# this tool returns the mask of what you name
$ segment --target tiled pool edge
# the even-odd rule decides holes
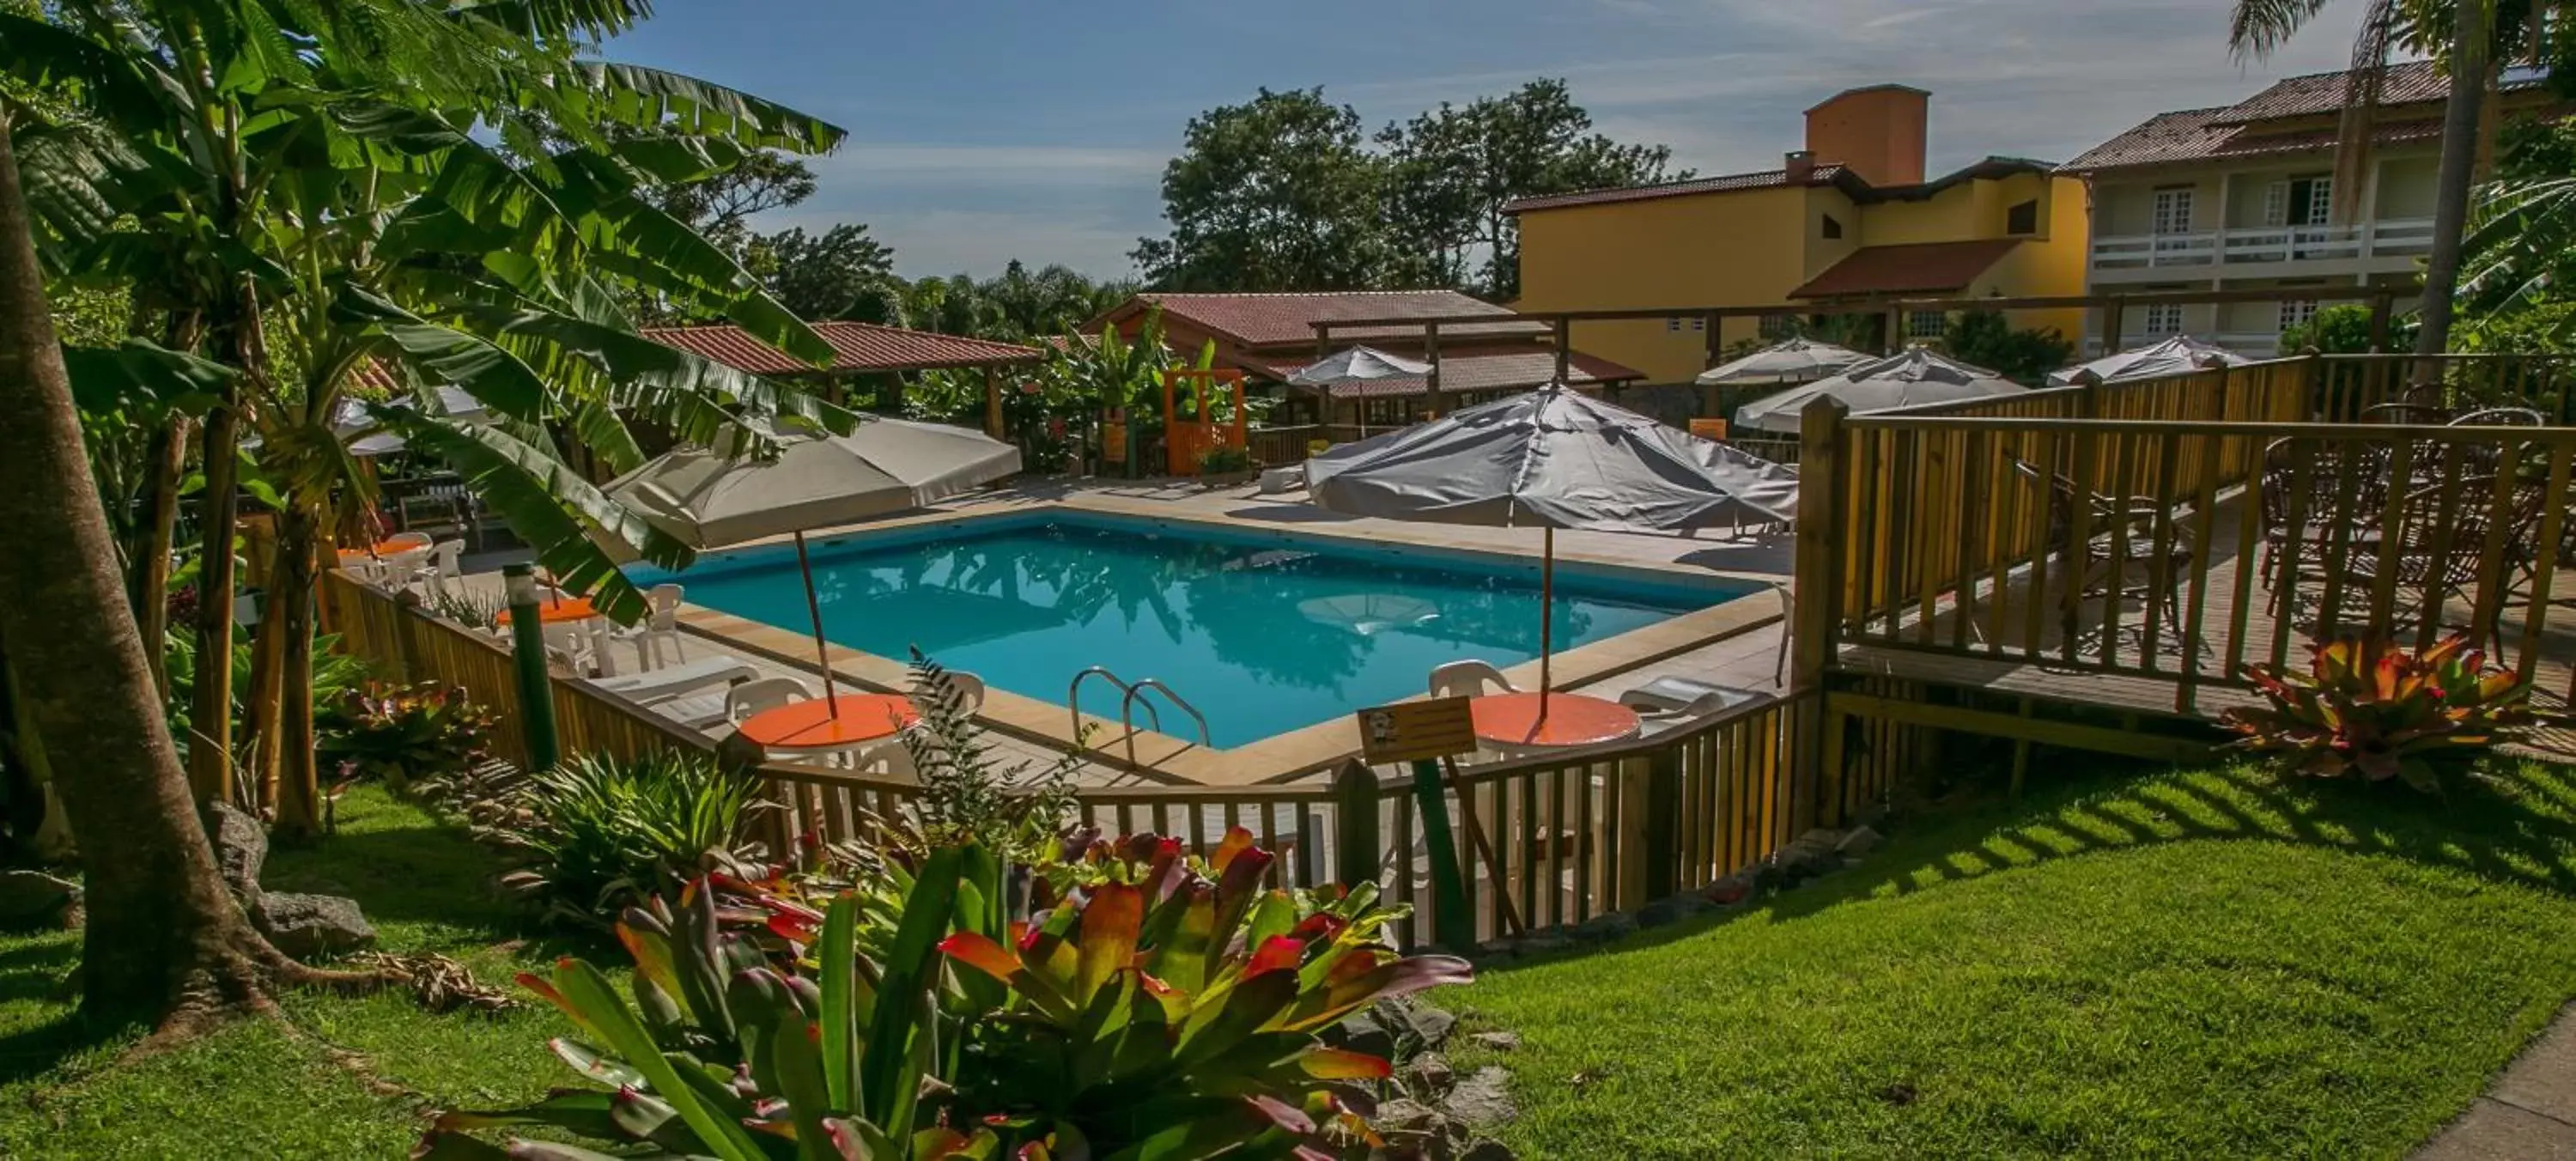
[[[1191,740],[1139,729],[1135,735],[1137,762],[1130,766],[1119,723],[1087,714],[1082,719],[1093,731],[1086,759],[1158,779],[1219,786],[1281,782],[1335,765],[1359,749],[1355,726],[1345,717],[1228,748],[1201,747]],[[1061,511],[1146,521],[1161,525],[1223,529],[1295,539],[1324,540],[1347,546],[1382,546],[1392,541],[1425,555],[1472,559],[1489,566],[1528,567],[1532,556],[1451,542],[1437,535],[1439,525],[1409,526],[1405,535],[1337,533],[1331,528],[1197,514],[1180,517],[1084,497],[1034,502],[1021,501],[926,513],[808,534],[824,536],[876,533],[1014,517],[1039,518]],[[1757,592],[1561,653],[1554,661],[1554,686],[1568,688],[1627,672],[1779,621],[1779,602]],[[695,605],[683,605],[679,620],[684,630],[810,673],[816,663],[811,636]],[[1000,732],[1063,749],[1079,745],[1068,708],[996,688],[989,690],[979,719]],[[1648,574],[1658,582],[1724,580],[1770,584],[1770,578],[1664,563],[1616,560],[1579,553],[1559,553],[1558,570],[1599,575]],[[878,691],[902,690],[909,681],[905,663],[836,644],[827,652],[835,680]],[[1534,659],[1505,671],[1514,684],[1535,689],[1540,663]]]

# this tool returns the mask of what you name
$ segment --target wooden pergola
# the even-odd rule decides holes
[[[749,373],[767,376],[822,379],[836,384],[847,376],[861,374],[899,374],[935,370],[982,370],[985,386],[987,434],[1003,439],[1001,372],[1004,368],[1042,363],[1047,352],[1035,347],[851,321],[811,323],[812,329],[835,349],[832,365],[820,369],[763,343],[741,327],[725,324],[646,328],[645,338],[699,355]],[[900,399],[900,380],[896,380],[896,399]]]

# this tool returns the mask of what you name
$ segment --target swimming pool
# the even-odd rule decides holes
[[[1538,657],[1538,563],[1207,525],[1123,518],[1062,509],[828,538],[808,544],[826,636],[837,644],[898,660],[914,646],[949,668],[973,672],[998,689],[1060,706],[1076,673],[1101,664],[1127,680],[1159,679],[1206,715],[1212,745],[1226,749],[1421,693],[1429,669],[1446,661],[1476,657],[1506,668]],[[1553,628],[1559,653],[1740,597],[1758,587],[1747,582],[1597,571],[1559,566]],[[639,585],[678,580],[691,603],[802,634],[811,634],[792,545],[712,553],[678,574],[640,567],[629,570]],[[1085,711],[1116,717],[1117,693],[1093,682],[1082,696]],[[1186,716],[1164,707],[1165,732],[1194,735]]]

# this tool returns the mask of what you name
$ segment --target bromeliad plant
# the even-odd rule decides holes
[[[599,754],[580,755],[511,789],[514,808],[487,824],[504,844],[520,853],[528,867],[505,877],[505,886],[546,902],[550,914],[601,925],[635,904],[714,872],[748,876],[766,853],[745,839],[747,821],[770,806],[759,799],[757,780],[722,768],[708,755],[669,748],[632,761]]]
[[[408,686],[370,681],[326,703],[316,719],[317,753],[322,760],[361,778],[380,778],[400,794],[418,778],[453,774],[484,759],[496,720],[490,711],[471,702],[462,688],[426,683]]]
[[[2230,710],[2225,724],[2244,736],[2234,746],[2274,754],[2290,769],[2324,778],[2357,774],[2373,782],[2397,778],[2420,790],[2438,790],[2444,773],[2515,737],[2528,717],[2524,704],[2529,689],[2508,670],[2486,670],[2484,654],[2456,634],[2419,653],[2385,639],[2346,638],[2314,646],[2308,673],[2280,672],[2262,664],[2249,667],[2249,675],[2270,704],[2267,708]]]
[[[1238,829],[1204,865],[1184,859],[1178,843],[1149,836],[1086,847],[1076,886],[1031,921],[1008,920],[1003,862],[975,842],[933,848],[909,875],[895,867],[899,905],[884,890],[847,891],[817,909],[762,885],[699,881],[676,906],[630,909],[618,933],[637,962],[631,1005],[590,965],[567,959],[547,978],[522,981],[571,1015],[581,1035],[554,1043],[559,1057],[614,1090],[561,1092],[528,1109],[443,1115],[419,1155],[438,1159],[505,1156],[465,1130],[541,1124],[619,1146],[621,1156],[762,1158],[1119,1157],[1170,1158],[1359,1155],[1376,1141],[1335,1099],[1332,1082],[1387,1076],[1387,1061],[1322,1045],[1315,1034],[1379,999],[1471,978],[1463,960],[1400,956],[1377,937],[1395,913],[1375,906],[1375,891],[1307,897],[1260,889],[1271,858]]]

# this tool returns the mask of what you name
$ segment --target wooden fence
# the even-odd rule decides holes
[[[1817,700],[1804,695],[1752,704],[1652,739],[1526,761],[1467,765],[1425,793],[1409,773],[1346,772],[1339,779],[1252,786],[1137,785],[1081,788],[1076,807],[1080,820],[1112,834],[1152,831],[1207,853],[1236,825],[1279,856],[1274,872],[1282,885],[1304,887],[1339,880],[1345,868],[1372,867],[1390,895],[1417,908],[1401,934],[1424,940],[1439,921],[1425,812],[1437,808],[1450,821],[1477,938],[1586,919],[1701,886],[1760,861],[1810,827],[1839,825],[1851,812],[1884,797],[1913,755],[1895,745],[1856,749],[1827,783],[1799,775],[1803,739],[1814,737]],[[391,679],[456,684],[500,716],[495,756],[525,765],[513,660],[501,639],[438,619],[413,603],[331,572],[322,579],[323,615],[343,647]],[[763,813],[759,833],[779,856],[809,862],[831,844],[864,840],[876,819],[905,817],[923,793],[911,780],[779,763],[753,766],[775,808]],[[719,753],[715,739],[560,672],[550,683],[562,752],[634,757],[673,747]]]
[[[2371,407],[2395,403],[2426,404],[2457,412],[2486,407],[2521,407],[2539,411],[2551,425],[2576,424],[2576,398],[2571,398],[2571,386],[2576,386],[2576,355],[2454,353],[2422,359],[2400,355],[2323,355],[2310,418],[2325,422],[2367,422]]]
[[[2548,694],[2576,697],[2569,642],[2551,631],[2554,574],[2569,553],[2568,501],[2576,428],[2299,423],[2341,366],[2311,357],[2178,377],[2115,393],[2101,388],[2089,411],[2070,409],[2064,392],[2012,397],[2006,407],[1928,408],[1824,419],[1809,432],[1802,504],[1834,534],[1801,538],[1800,593],[1829,592],[1833,605],[1808,608],[1801,628],[1829,634],[1834,650],[1857,645],[1890,656],[2047,666],[2055,698],[2139,707],[2150,694],[2162,712],[2207,717],[2209,691],[2249,689],[2248,665],[2302,659],[2306,642],[2386,634],[2419,646],[2461,629]],[[1992,685],[2010,675],[1991,667],[1950,669],[1958,685]],[[2406,358],[2348,365],[2383,386]],[[1810,668],[1845,669],[1842,660],[1809,650]],[[1938,667],[1903,663],[1892,668],[1923,675]],[[2493,380],[2503,361],[2475,365]]]

